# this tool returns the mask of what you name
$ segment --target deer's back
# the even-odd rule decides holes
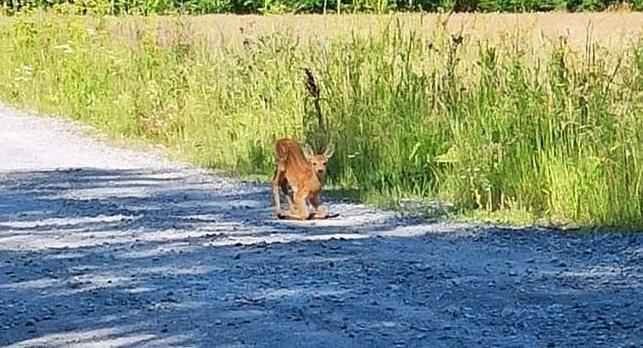
[[[321,186],[319,180],[310,165],[306,159],[300,146],[296,141],[286,138],[278,140],[275,145],[275,152],[277,161],[281,163],[286,178],[289,183],[294,189],[299,190],[305,189],[314,192],[319,191]]]

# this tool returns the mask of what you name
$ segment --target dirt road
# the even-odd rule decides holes
[[[268,186],[247,184],[164,159],[160,152],[123,150],[82,134],[79,125],[54,119],[30,116],[0,107],[0,347],[471,347],[475,346],[530,347],[643,347],[643,234],[594,233],[578,234],[541,230],[520,230],[431,223],[406,219],[359,205],[330,202],[329,211],[342,213],[340,219],[312,222],[290,222],[273,220]]]

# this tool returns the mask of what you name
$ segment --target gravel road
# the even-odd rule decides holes
[[[0,106],[0,346],[9,347],[493,347],[643,347],[643,233],[568,233],[538,229],[512,229],[436,223],[408,219],[356,204],[329,202],[329,211],[342,213],[337,219],[310,222],[273,220],[268,186],[245,183],[167,159],[158,149],[142,151],[118,148],[97,137],[87,136],[80,124],[25,114]]]

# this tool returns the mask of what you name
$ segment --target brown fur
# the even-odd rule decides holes
[[[323,219],[329,216],[321,204],[320,195],[325,179],[327,161],[333,155],[334,149],[330,143],[321,154],[314,154],[307,144],[302,149],[298,143],[291,139],[284,138],[276,141],[275,150],[276,168],[272,180],[272,187],[275,209],[275,215],[279,218],[288,218],[301,220],[313,218]],[[285,212],[281,211],[280,190],[285,194],[288,208]],[[315,210],[314,214],[309,213],[307,203],[311,204]],[[292,200],[288,193],[288,187],[292,188]]]

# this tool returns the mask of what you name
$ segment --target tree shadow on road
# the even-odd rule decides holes
[[[573,235],[540,230],[474,228],[403,221],[390,214],[378,214],[358,205],[333,203],[330,210],[341,209],[344,217],[334,220],[297,222],[274,220],[267,186],[231,183],[223,179],[178,171],[140,170],[84,170],[8,173],[0,183],[0,343],[13,347],[71,347],[87,345],[125,347],[158,346],[246,347],[333,346],[351,347],[511,345],[538,346],[561,341],[561,332],[578,333],[564,338],[569,344],[604,341],[614,344],[636,343],[642,335],[636,312],[640,314],[643,290],[641,275],[642,239],[640,235],[592,234]]]

